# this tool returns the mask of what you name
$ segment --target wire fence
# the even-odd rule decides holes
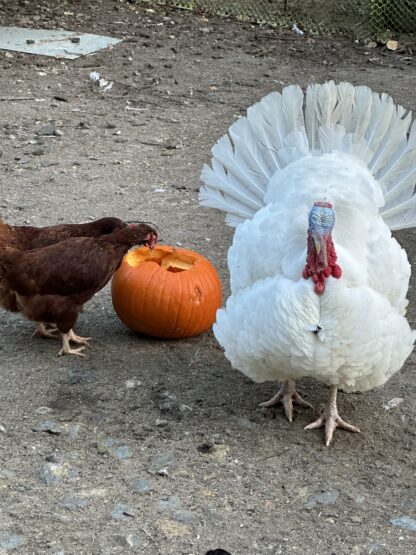
[[[294,23],[299,29],[311,34],[322,35],[346,35],[362,38],[386,34],[390,36],[394,34],[416,34],[416,0],[234,0],[139,0],[143,3],[151,3],[223,16],[231,16],[244,21],[251,21],[261,24],[292,28]]]

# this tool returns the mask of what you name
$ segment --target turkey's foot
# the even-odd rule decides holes
[[[34,336],[46,338],[58,338],[59,336],[59,332],[58,328],[54,325],[39,321],[39,322],[36,323],[36,329],[32,336]]]
[[[75,349],[70,346],[70,333],[63,333],[61,334],[62,338],[62,346],[61,350],[57,353],[57,356],[62,356],[67,354],[70,355],[74,355],[82,357],[85,357],[85,354],[81,352],[86,348],[86,343],[80,347],[79,347]],[[85,338],[80,338],[83,339]]]
[[[81,345],[88,346],[88,342],[92,339],[89,337],[83,337],[76,335],[72,329],[68,332],[68,340],[72,342]]]
[[[280,389],[275,396],[271,398],[271,399],[260,404],[260,406],[268,408],[282,403],[287,417],[291,423],[293,419],[293,403],[294,403],[303,407],[313,408],[311,404],[304,400],[299,394],[296,389],[294,380],[286,380],[283,381]]]
[[[360,430],[356,427],[343,420],[339,415],[337,407],[337,386],[331,386],[328,400],[324,411],[318,419],[304,428],[306,430],[316,429],[325,426],[325,438],[326,446],[329,446],[333,438],[333,435],[336,428],[340,428],[352,432],[360,433]]]

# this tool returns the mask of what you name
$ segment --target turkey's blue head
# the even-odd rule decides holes
[[[341,277],[342,273],[341,268],[336,263],[337,258],[334,245],[332,239],[332,232],[335,222],[335,214],[332,206],[329,202],[317,201],[314,205],[309,213],[308,220],[309,223],[308,236],[307,262],[302,276],[307,279],[311,276],[315,284],[315,293],[322,294],[325,289],[325,280],[331,275],[337,279]]]

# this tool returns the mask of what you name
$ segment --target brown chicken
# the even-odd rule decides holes
[[[128,224],[117,218],[111,217],[105,217],[92,222],[81,224],[60,224],[46,227],[22,226],[16,226],[8,225],[0,219],[0,246],[8,245],[24,251],[43,247],[60,242],[71,237],[96,237],[112,233],[115,229],[124,228]]]
[[[62,224],[38,228],[33,226],[16,226],[8,225],[0,219],[0,247],[10,246],[22,251],[26,251],[51,245],[72,237],[96,237],[108,234],[117,229],[126,227],[128,224],[117,218],[111,217],[106,217],[92,222],[81,224]],[[0,306],[10,311],[18,312],[19,308],[16,301],[16,295],[3,281],[0,276]],[[47,329],[47,325],[42,322],[38,322],[35,334],[44,337],[54,337],[53,331]]]
[[[97,237],[77,237],[68,239],[52,245],[24,252],[9,246],[0,246],[0,279],[3,286],[13,292],[18,311],[32,321],[54,323],[62,338],[62,348],[57,355],[70,354],[85,356],[82,352],[90,338],[79,337],[72,330],[84,303],[105,286],[119,266],[126,252],[134,245],[145,245],[153,248],[157,242],[158,234],[157,230],[148,224],[138,223],[116,230],[111,233]],[[82,346],[75,349],[70,347],[70,341]]]

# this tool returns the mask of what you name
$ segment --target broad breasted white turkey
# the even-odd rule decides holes
[[[236,121],[212,149],[212,165],[203,167],[200,203],[225,211],[227,224],[237,227],[228,255],[231,291],[226,307],[218,311],[214,332],[232,365],[257,382],[282,380],[281,389],[265,406],[283,403],[288,418],[292,421],[293,403],[309,406],[296,391],[295,380],[305,376],[312,377],[330,386],[328,403],[322,415],[306,429],[325,426],[326,444],[331,442],[335,428],[360,431],[339,416],[336,401],[338,387],[347,392],[362,392],[382,385],[401,368],[412,351],[415,335],[405,318],[410,269],[406,254],[390,231],[416,226],[416,126],[409,111],[395,104],[390,96],[373,92],[366,86],[328,82],[308,86],[305,97],[299,86],[287,86],[281,93],[273,92],[248,109],[247,115]]]

